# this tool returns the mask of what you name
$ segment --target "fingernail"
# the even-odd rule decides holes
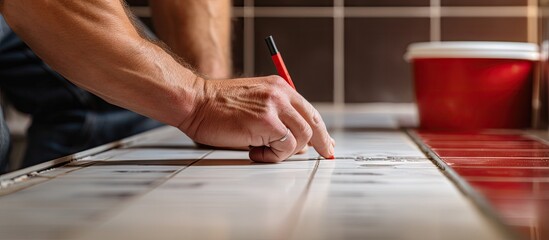
[[[336,156],[332,155],[327,159],[334,160],[336,158],[334,157]]]
[[[335,153],[334,147],[333,145],[330,149],[330,155],[329,159],[335,159],[334,155]]]

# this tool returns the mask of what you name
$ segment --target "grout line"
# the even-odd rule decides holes
[[[430,7],[345,7],[345,16],[348,17],[430,17]]]
[[[528,0],[527,16],[528,16],[527,20],[527,24],[528,42],[537,43],[539,43],[538,30],[539,32],[538,23],[539,19],[539,15],[538,0]]]
[[[342,4],[340,7],[345,8],[345,17],[431,17],[433,10],[439,11],[441,16],[450,17],[524,17],[528,16],[528,11],[529,7],[523,6],[495,6],[485,7],[481,6],[467,7],[441,7],[440,0],[431,0],[431,7],[344,7]],[[331,7],[255,7],[256,16],[261,17],[331,17]],[[334,7],[338,7],[336,4]]]
[[[347,7],[339,6],[345,9],[344,14],[345,17],[390,17],[394,18],[405,17],[432,17],[433,7],[438,7],[441,16],[446,17],[533,17],[537,16],[537,0],[531,0],[534,4],[527,6],[495,6],[485,7],[481,6],[457,7],[440,7],[440,0],[431,0],[431,7]],[[306,18],[310,17],[314,18],[323,17],[329,18],[333,17],[333,8],[338,6],[330,7],[253,7],[253,0],[245,0],[245,7],[233,7],[233,17],[250,17],[250,12],[253,12],[252,17],[289,17]],[[132,12],[139,17],[151,17],[150,8],[142,6],[140,7],[131,7]],[[247,3],[252,1],[252,4]]]
[[[320,160],[316,160],[315,166],[314,166],[312,171],[307,180],[307,183],[305,187],[298,198],[295,205],[291,208],[294,209],[290,212],[289,217],[287,224],[289,227],[288,231],[285,231],[288,235],[280,239],[290,239],[295,232],[298,225],[301,221],[301,216],[305,209],[304,207],[306,203],[309,192],[312,184],[320,163]]]
[[[430,3],[431,4],[430,9],[430,40],[433,41],[441,41],[441,7],[440,0],[431,0]]]
[[[181,167],[181,168],[166,176],[156,179],[152,185],[147,189],[137,194],[126,199],[113,204],[109,207],[108,211],[100,210],[95,219],[98,220],[91,228],[95,228],[101,224],[101,220],[106,221],[120,214],[127,208],[137,201],[137,200],[150,193],[171,179],[178,174],[212,154],[216,150],[211,150],[189,164]],[[76,234],[82,231],[82,229],[77,228],[69,231],[66,235],[70,237],[68,239],[76,238]]]
[[[255,33],[254,31],[255,17],[254,0],[245,0],[244,3],[243,15],[244,19],[243,44],[243,72],[244,76],[253,76],[255,72],[255,41],[254,37]]]
[[[163,179],[165,181],[163,181],[156,186],[155,188],[158,187],[171,179],[178,174],[194,165],[200,161],[203,160],[210,155],[216,151],[217,150],[211,150],[203,155],[203,156],[197,159],[189,164],[174,172],[168,176]]]
[[[543,100],[541,99],[542,93],[545,89],[542,88],[541,74],[539,70],[535,72],[533,78],[533,85],[532,106],[531,127],[536,128],[540,128],[542,122],[545,122],[541,118],[541,108]],[[539,45],[541,42],[538,35],[541,30],[538,24],[540,20],[540,10],[538,7],[538,0],[528,0],[528,7],[527,30],[527,41],[531,43],[535,43]],[[540,47],[540,53],[542,53],[541,45]]]
[[[332,7],[254,7],[255,12],[257,16],[264,17],[304,17],[302,16],[309,17],[332,17],[333,12]]]
[[[334,58],[333,68],[334,73],[333,86],[333,95],[334,104],[336,108],[342,108],[345,103],[345,73],[344,62],[345,48],[344,44],[345,34],[345,27],[344,23],[345,19],[345,13],[344,0],[334,0],[333,15],[334,30],[333,42],[334,46],[333,50]]]
[[[529,7],[525,6],[495,6],[493,7],[440,7],[441,11],[441,16],[448,17],[528,17],[529,11]],[[438,0],[431,0],[434,1],[440,1]]]

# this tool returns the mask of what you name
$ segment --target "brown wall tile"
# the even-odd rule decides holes
[[[371,1],[365,0],[346,0],[345,3],[346,6],[429,6],[430,4],[430,0],[369,0]]]
[[[244,47],[243,42],[243,35],[244,29],[243,31],[244,25],[243,26],[244,21],[243,18],[237,18],[232,20],[232,39],[231,43],[232,47],[232,58],[233,72],[234,76],[241,76],[244,70],[243,56]]]
[[[470,18],[448,17],[446,18],[442,18],[441,23],[442,30],[441,34],[442,40],[447,41],[527,41],[527,18],[500,18],[490,17],[480,18],[478,17]]]
[[[245,1],[241,0],[233,0],[233,6],[243,6],[243,2]]]
[[[254,2],[255,6],[333,6],[333,0],[257,0],[255,1]]]
[[[346,102],[352,103],[365,102],[413,102],[413,96],[411,74],[409,64],[404,61],[403,57],[409,43],[415,42],[428,41],[430,32],[429,28],[430,20],[425,18],[352,18],[346,19],[345,26],[345,94]]]
[[[441,0],[441,5],[444,6],[522,6],[527,5],[528,0]]]
[[[411,102],[413,99],[409,65],[401,59],[409,42],[429,41],[429,19],[423,18],[349,18],[345,20],[345,50],[346,102]],[[268,18],[256,17],[255,22],[255,71],[257,75],[277,74],[268,54],[263,38],[270,34],[274,34],[286,62],[300,92],[311,101],[320,102],[329,102],[333,100],[333,18]],[[441,21],[441,40],[467,41],[527,41],[527,18],[511,17],[443,17]],[[239,77],[243,72],[243,52],[245,47],[243,41],[243,18],[233,19],[233,32],[232,41],[234,74]],[[344,0],[346,6],[399,7],[429,6],[430,0]],[[444,6],[521,6],[527,4],[527,0],[441,0]],[[329,7],[333,5],[333,0],[255,0],[255,6],[282,6],[293,7],[320,6]],[[148,4],[148,0],[129,0],[133,6],[144,6]],[[233,0],[233,5],[242,7],[244,0]],[[150,18],[140,18],[150,27]],[[545,29],[542,34],[549,35]]]
[[[333,20],[330,18],[256,18],[255,27],[255,53],[256,75],[265,75],[276,74],[276,70],[273,64],[268,50],[264,40],[268,35],[273,35],[277,45],[282,55],[298,91],[306,98],[310,101],[319,102],[329,102],[333,100]]]

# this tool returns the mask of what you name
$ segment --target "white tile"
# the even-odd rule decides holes
[[[146,207],[133,205],[98,227],[80,236],[76,236],[72,239],[171,239],[284,239],[285,229],[279,226],[284,226],[291,211],[291,206],[285,209],[273,208],[254,208],[247,210],[222,206],[217,208],[210,206],[203,208],[185,205],[164,207],[160,206],[152,206]]]
[[[65,206],[81,206],[100,207],[111,206],[112,204],[121,202],[140,195],[150,189],[156,186],[157,180],[142,178],[126,179],[100,178],[96,179],[82,178],[58,178],[45,183],[34,186],[0,198],[0,207],[7,206],[20,205],[37,208],[42,207]]]
[[[43,174],[48,181],[0,197],[0,230],[2,238],[13,239],[269,239],[502,239],[498,232],[415,145],[406,134],[398,131],[334,132],[333,137],[337,140],[336,160],[318,160],[318,154],[311,147],[306,153],[276,164],[259,164],[249,160],[248,151],[204,150],[194,148],[192,141],[175,129],[167,127],[142,136],[125,148],[108,151],[74,163],[73,167],[83,167],[75,170],[62,168]]]
[[[167,126],[153,131],[126,146],[128,148],[145,148],[150,147],[163,148],[191,147],[195,147],[194,142],[187,136],[182,132],[176,128]]]
[[[99,164],[87,167],[64,175],[64,177],[71,178],[113,178],[111,179],[120,178],[141,178],[145,179],[166,177],[187,166],[192,161],[182,161],[178,164],[173,166],[168,165],[164,166],[160,165],[132,165],[124,163],[120,165],[105,165]]]
[[[249,159],[249,155],[248,151],[244,151],[220,150],[215,150],[210,154],[203,159],[224,160],[222,159],[233,160],[235,159],[240,160],[247,160]]]
[[[189,169],[197,168],[218,169],[306,169],[313,168],[317,164],[317,160],[291,161],[285,161],[277,163],[254,163],[253,161],[246,159],[217,159],[207,158],[202,160],[201,160],[189,167]]]
[[[146,149],[127,149],[113,150],[110,152],[114,152],[114,156],[110,157],[104,160],[111,161],[136,160],[145,160],[149,161],[160,160],[193,160],[200,159],[210,152],[210,150],[186,149],[166,149],[148,148]]]
[[[202,178],[208,178],[214,180],[218,178],[232,178],[244,180],[273,179],[283,179],[304,178],[308,178],[312,171],[312,167],[310,168],[234,168],[211,168],[204,166],[192,166],[178,173],[173,179]]]

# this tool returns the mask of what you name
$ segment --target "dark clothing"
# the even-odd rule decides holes
[[[2,159],[7,159],[8,157],[9,150],[10,146],[10,134],[7,127],[6,123],[3,120],[3,113],[0,108],[0,172],[1,174],[3,170],[7,168],[8,161],[2,161]]]
[[[110,104],[71,83],[54,71],[35,55],[7,25],[0,14],[0,89],[7,100],[18,110],[31,116],[32,123],[27,133],[27,149],[23,163],[24,167],[36,164],[80,151],[160,126],[160,123],[137,114]],[[1,126],[6,125],[0,117],[0,165],[8,159],[2,156],[4,147],[8,145],[9,139],[5,139]]]

